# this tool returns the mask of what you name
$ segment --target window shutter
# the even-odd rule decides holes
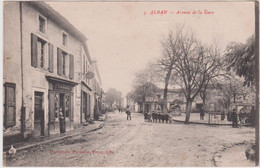
[[[74,56],[70,54],[69,57],[70,61],[69,62],[69,75],[70,79],[73,79],[74,77]]]
[[[36,67],[37,67],[37,37],[36,35],[32,33],[31,36],[31,66]]]
[[[61,75],[62,73],[62,50],[58,48],[57,49],[57,71],[58,75]]]
[[[53,44],[49,43],[49,72],[53,72]]]
[[[55,122],[55,93],[51,92],[49,92],[49,123],[51,123]]]
[[[16,122],[16,108],[15,91],[15,87],[16,85],[12,83],[6,83],[5,86],[5,113],[4,124],[6,128],[9,127],[15,126]]]

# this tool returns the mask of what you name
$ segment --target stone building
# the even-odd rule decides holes
[[[92,79],[93,85],[92,85],[94,96],[93,95],[94,101],[94,119],[98,120],[99,118],[99,116],[101,112],[102,102],[101,103],[102,97],[102,92],[101,85],[102,83],[100,75],[98,70],[97,63],[96,61],[93,61],[93,64],[92,64],[94,76],[93,81]]]
[[[230,90],[229,89],[225,89],[221,90],[222,89],[212,86],[214,85],[209,85],[205,96],[205,107],[204,107],[207,112],[215,112],[220,113],[224,112],[227,113],[238,105],[249,105],[254,106],[255,98],[255,94],[252,92],[246,92],[246,95],[241,94],[243,93],[237,92],[235,96],[229,93],[223,93],[223,90],[226,91]],[[178,105],[183,112],[185,111],[186,107],[186,100],[185,95],[182,89],[176,88],[172,89],[168,89],[167,98],[167,106],[169,110],[172,105]],[[151,96],[146,98],[145,109],[146,112],[157,110],[158,104],[162,104],[163,91],[162,90],[159,94]],[[203,101],[199,94],[198,94],[192,103],[192,111],[195,111],[203,107]],[[229,85],[225,84],[221,86],[224,88],[229,87],[227,86]]]
[[[69,131],[79,127],[84,122],[94,117],[95,95],[98,91],[96,83],[96,77],[86,79],[86,74],[97,69],[91,60],[86,42],[87,38],[61,15],[44,2],[35,1],[25,2],[20,2],[4,2],[4,55],[3,62],[4,70],[3,74],[4,104],[3,108],[4,126],[3,134],[4,136],[4,141],[12,143],[16,140],[28,137],[37,137],[60,133],[61,122],[60,121],[61,117],[65,119],[65,130]],[[99,79],[101,82],[100,76],[96,75]]]
[[[81,123],[85,123],[91,121],[94,117],[94,97],[93,86],[94,82],[93,81],[94,75],[92,66],[91,66],[93,62],[90,56],[88,49],[86,45],[84,45],[82,49],[82,55],[81,53],[82,58],[82,62],[81,79],[81,91],[79,91],[79,95],[76,96],[82,99],[78,99],[82,102],[77,102],[77,106],[82,108],[79,110],[81,111],[80,116],[80,121]]]

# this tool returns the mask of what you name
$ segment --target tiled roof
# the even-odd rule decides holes
[[[90,56],[86,41],[87,39],[88,38],[75,27],[64,17],[56,11],[49,5],[44,2],[40,1],[29,1],[26,3],[28,3],[36,9],[42,14],[52,20],[59,26],[67,32],[72,35],[77,39],[80,41],[83,46],[87,56],[91,64],[92,64],[92,60]]]
[[[42,14],[46,17],[50,18],[52,20],[63,29],[67,32],[74,36],[79,40],[82,42],[85,42],[87,39],[87,37],[76,28],[64,17],[56,11],[49,5],[44,2],[40,1],[29,1],[26,3],[28,3],[36,9]]]

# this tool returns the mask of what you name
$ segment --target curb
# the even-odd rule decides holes
[[[59,137],[54,139],[48,140],[41,142],[40,142],[33,144],[29,145],[16,148],[16,152],[31,148],[35,146],[38,146],[53,142],[66,139],[70,138],[74,136],[79,136],[77,135],[85,134],[91,132],[93,132],[102,128],[103,128],[105,121],[102,123],[96,128],[83,132],[71,135],[63,136],[64,137]],[[7,154],[7,150],[6,152],[3,152],[3,155],[6,155]]]
[[[204,123],[194,122],[190,122],[187,124],[192,124],[205,125],[211,125],[224,126],[232,126],[232,124],[224,124],[210,123]],[[180,120],[172,119],[172,121],[182,123],[184,123],[184,121]]]

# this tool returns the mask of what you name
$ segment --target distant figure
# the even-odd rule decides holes
[[[200,120],[204,120],[205,112],[203,106],[200,111]]]
[[[59,115],[60,129],[60,133],[65,133],[65,118],[62,112],[60,112]]]
[[[144,121],[146,121],[148,117],[148,112],[145,112],[144,115]]]
[[[131,112],[129,106],[127,106],[126,110],[127,116],[127,120],[130,119],[131,121]]]
[[[154,123],[156,121],[157,123],[157,113],[152,113],[152,119]]]
[[[121,112],[121,108],[119,107],[118,106],[118,111]]]
[[[150,111],[147,116],[147,120],[148,122],[152,122],[152,118],[151,120],[152,116],[152,113]]]
[[[225,118],[225,113],[223,111],[221,114],[221,120],[223,121]]]
[[[231,111],[232,126],[233,128],[237,128],[238,126],[237,116],[236,109],[233,109],[232,113]]]

